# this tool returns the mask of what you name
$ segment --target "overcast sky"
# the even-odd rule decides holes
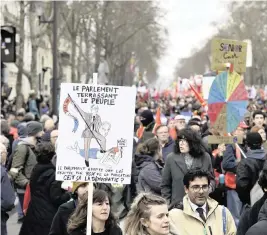
[[[169,31],[168,46],[165,56],[159,61],[159,71],[160,79],[159,84],[163,80],[173,80],[173,74],[179,59],[181,58],[190,56],[191,50],[196,47],[201,49],[201,45],[204,45],[207,39],[215,33],[216,33],[216,29],[211,26],[211,23],[215,21],[222,23],[226,20],[228,15],[227,10],[227,5],[229,1],[211,0],[161,0],[160,3],[162,7],[168,12],[163,23]]]

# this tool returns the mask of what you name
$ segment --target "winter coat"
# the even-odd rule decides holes
[[[71,200],[73,201],[70,201],[61,205],[58,210],[56,214],[53,219],[52,225],[51,226],[50,231],[48,235],[69,235],[67,231],[67,224],[69,219],[71,215],[74,211],[76,207],[76,203],[78,202]]]
[[[105,233],[101,233],[101,234],[106,235],[122,235],[122,231],[120,227],[118,226],[116,226],[109,229],[106,229]],[[84,228],[79,228],[75,230],[70,233],[69,235],[86,235],[86,229]],[[92,230],[91,235],[96,235],[100,233],[94,233]]]
[[[162,176],[163,164],[159,164],[161,163],[158,161],[152,161],[143,168],[140,173],[138,177],[137,189],[138,193],[141,192],[150,192],[152,193],[160,196],[161,194],[161,189],[160,185],[162,181]]]
[[[13,208],[15,200],[15,193],[5,168],[1,165],[1,222],[5,222],[4,223],[7,221],[9,217],[7,213],[9,211]]]
[[[237,232],[237,235],[244,235],[249,229],[251,227],[258,222],[258,219],[259,213],[264,203],[267,199],[267,193],[265,193],[261,199],[256,202],[255,203],[252,207],[248,208],[248,205],[246,205],[245,210],[243,207],[243,211],[241,217],[239,221]]]
[[[183,154],[171,153],[168,157],[166,161],[162,176],[161,191],[162,196],[169,202],[167,203],[172,203],[178,201],[182,201],[185,194],[183,180],[184,176],[188,171]],[[200,168],[209,171],[213,178],[211,181],[211,191],[214,191],[215,187],[215,183],[213,170],[209,154],[205,153],[204,155],[194,158],[192,168]]]
[[[236,171],[238,163],[236,161],[237,159],[236,154],[236,150],[234,146],[232,145],[227,145],[223,157],[222,165],[223,169],[227,172],[236,173]],[[242,150],[246,153],[245,149],[243,145],[239,145]],[[245,158],[244,157],[241,153],[241,159]]]
[[[173,141],[170,137],[168,143],[167,142],[163,148],[162,146],[162,156],[165,163],[166,160],[168,155],[174,151],[174,146],[175,144],[174,139]]]
[[[139,182],[138,181],[138,177],[141,171],[145,166],[149,164],[154,160],[152,156],[146,155],[137,154],[135,155],[135,159],[136,171],[134,176],[135,180],[135,183]]]
[[[246,159],[242,159],[237,168],[236,186],[236,190],[241,201],[244,205],[247,204],[251,205],[250,204],[250,192],[253,187],[259,178],[259,174],[260,172],[263,168],[266,157],[266,154],[263,149],[260,149],[256,150],[249,150],[246,154],[247,158]]]
[[[12,177],[17,188],[24,189],[26,188],[27,183],[28,183],[31,176],[32,171],[37,162],[36,157],[34,153],[34,146],[28,142],[26,138],[25,139],[19,142],[15,151],[14,154],[10,171]]]
[[[183,200],[183,210],[179,209],[173,209],[169,212],[170,224],[170,231],[176,231],[176,235],[201,235],[206,234],[210,235],[210,229],[213,235],[224,235],[223,230],[223,207],[219,205],[214,199],[208,198],[207,202],[208,208],[208,212],[205,223],[200,217],[195,214],[190,205],[188,196],[185,196]],[[236,228],[234,220],[229,210],[225,207],[226,217],[226,226],[227,230],[225,235],[236,235]]]
[[[247,235],[267,235],[267,200],[266,200],[260,211],[258,218],[258,222],[250,228],[246,234]]]
[[[55,168],[52,163],[46,164],[42,164],[38,163],[34,168],[30,180],[31,200],[29,204],[28,210],[26,215],[22,226],[19,235],[45,235],[49,234],[51,224],[56,213],[60,205],[66,202],[70,199],[70,194],[64,191],[61,187],[61,182],[55,180]]]

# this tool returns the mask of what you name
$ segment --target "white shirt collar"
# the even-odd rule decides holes
[[[207,203],[205,203],[202,207],[198,206],[190,201],[190,198],[189,201],[191,207],[194,212],[199,213],[195,210],[197,210],[197,208],[202,208],[204,212],[205,217],[206,217],[207,209]]]

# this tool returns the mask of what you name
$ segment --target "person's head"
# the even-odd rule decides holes
[[[50,140],[53,146],[55,147],[56,142],[58,138],[58,130],[53,130],[50,135]]]
[[[246,135],[248,127],[244,121],[242,121],[242,123],[241,121],[236,129],[233,133],[233,135],[237,137],[241,137],[242,139],[246,139]]]
[[[148,155],[152,157],[156,157],[159,156],[160,148],[160,144],[158,140],[159,139],[154,138],[150,138],[143,143],[138,146],[137,151],[139,153],[142,155]]]
[[[27,126],[26,122],[23,122],[19,124],[18,127],[18,136],[21,138],[25,138],[27,135]]]
[[[185,117],[182,115],[177,115],[175,118],[175,126],[179,131],[185,128],[186,124]]]
[[[174,119],[170,119],[168,123],[168,127],[171,129],[175,128],[175,120]]]
[[[151,194],[145,193],[140,193],[135,199],[131,206],[131,208],[126,218],[125,223],[125,234],[130,235],[143,234],[156,235],[154,234],[161,235],[169,235],[169,228],[168,207],[166,201],[162,197]]]
[[[23,121],[25,116],[24,113],[18,112],[20,113],[17,113],[16,119],[20,122],[22,122]]]
[[[190,122],[189,120],[188,127],[190,128],[194,131],[196,131],[198,133],[202,132],[201,131],[201,124],[199,122],[192,120]]]
[[[7,150],[9,147],[9,141],[4,135],[0,135],[0,143],[4,144]]]
[[[40,119],[40,122],[44,124],[47,120],[52,119],[49,115],[45,114],[43,114]]]
[[[263,140],[264,143],[266,140],[266,133],[264,127],[252,126],[254,127],[252,127],[250,132],[256,132],[260,134]]]
[[[258,132],[251,132],[247,134],[247,139],[246,137],[247,145],[251,150],[261,149],[262,147],[263,140],[261,136]]]
[[[55,154],[55,149],[53,145],[49,142],[42,141],[36,145],[35,151],[36,157],[37,162],[41,164],[47,164],[51,163],[51,161],[53,157]]]
[[[154,121],[153,113],[148,109],[143,111],[142,112],[140,115],[139,119],[142,124],[142,125],[146,127],[147,126]]]
[[[210,176],[209,172],[202,170],[199,168],[195,169],[193,169],[188,171],[184,177],[183,181],[186,194],[188,195],[188,197],[192,203],[196,205],[201,207],[206,203],[209,193]]]
[[[98,106],[93,104],[91,107],[91,113],[93,114],[97,114],[99,109],[99,107]]]
[[[1,119],[1,134],[7,136],[9,133],[10,129],[7,121],[3,119]]]
[[[41,124],[41,123],[34,121],[32,121],[27,123],[27,136],[30,137],[35,137],[36,139],[40,139],[42,136],[44,132],[43,133],[43,128]]]
[[[179,132],[177,138],[175,142],[175,146],[174,151],[176,154],[184,153],[188,153],[193,157],[197,157],[203,155],[204,151],[203,147],[201,143],[201,139],[200,135],[196,132],[189,128],[187,128],[180,131]]]
[[[35,118],[34,114],[29,112],[30,113],[26,113],[24,117],[24,121],[26,122],[30,122],[35,120]]]
[[[78,199],[79,202],[86,193],[87,193],[88,189],[88,182],[73,182],[72,191],[72,195],[73,199]]]
[[[49,119],[45,121],[44,128],[45,131],[51,131],[55,129],[55,124],[53,120],[54,119]]]
[[[6,164],[7,154],[7,149],[5,145],[1,143],[0,142],[0,147],[1,161],[1,165],[5,165]]]
[[[164,125],[161,125],[157,127],[155,131],[156,131],[156,135],[158,139],[161,144],[166,143],[168,142],[170,134],[169,136],[169,130],[168,126]]]
[[[262,127],[264,124],[265,115],[262,111],[258,110],[256,110],[253,114],[253,124],[254,122],[255,126]]]
[[[92,229],[99,224],[103,223],[105,224],[105,228],[108,229],[118,224],[114,216],[110,210],[111,206],[111,201],[107,193],[103,190],[95,189],[93,193],[92,217]],[[67,227],[68,232],[70,233],[74,230],[78,228],[84,227],[86,226],[87,218],[87,207],[88,197],[87,193],[82,196],[82,197],[77,206],[74,212],[69,219]]]

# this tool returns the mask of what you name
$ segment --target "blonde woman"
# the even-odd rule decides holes
[[[170,228],[168,214],[168,207],[166,201],[162,197],[158,196],[148,193],[141,193],[136,197],[126,218],[124,226],[126,235],[162,235],[177,234],[175,233],[170,233]]]

